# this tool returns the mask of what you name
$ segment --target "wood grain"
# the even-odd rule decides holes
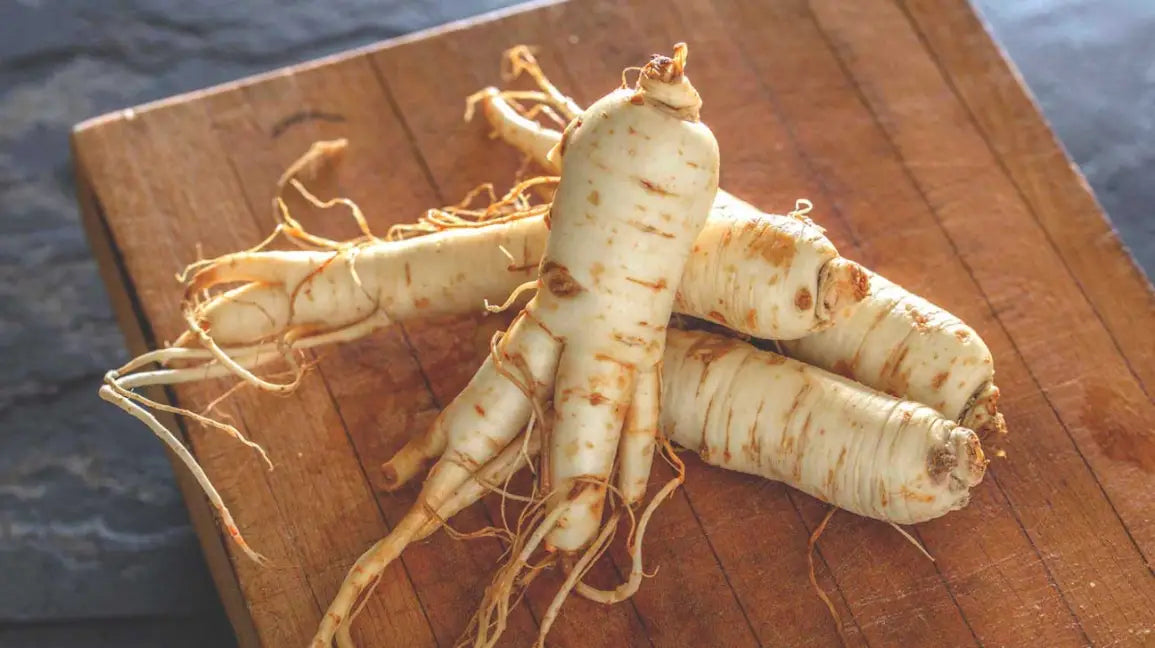
[[[349,138],[345,160],[310,183],[320,196],[346,195],[362,204],[374,230],[414,219],[429,206],[451,202],[481,181],[508,184],[520,160],[461,117],[467,94],[498,81],[498,56],[508,45],[533,42],[557,84],[585,104],[616,85],[620,70],[681,39],[691,44],[690,69],[723,152],[723,187],[769,210],[784,211],[805,196],[841,251],[950,309],[979,329],[994,353],[1011,435],[968,508],[911,530],[937,560],[928,562],[892,528],[840,512],[818,544],[816,579],[831,594],[851,645],[1142,645],[1155,627],[1155,477],[1155,408],[1149,394],[1155,375],[1155,298],[1007,63],[967,3],[912,0],[736,2],[677,0],[643,9],[624,3],[576,0],[472,22],[94,120],[78,128],[73,141],[84,217],[133,353],[176,336],[182,328],[174,273],[193,259],[254,245],[271,229],[274,181],[315,139]],[[239,391],[224,407],[246,434],[268,448],[277,468],[271,473],[244,447],[194,426],[186,431],[194,452],[217,483],[250,541],[274,561],[261,569],[221,541],[196,490],[184,491],[243,646],[303,646],[352,560],[400,518],[416,493],[381,494],[378,465],[458,392],[478,365],[496,320],[461,318],[408,323],[317,355],[318,367],[290,399]],[[647,538],[647,563],[660,569],[631,602],[607,609],[576,600],[567,606],[552,635],[558,646],[716,646],[839,645],[840,635],[807,581],[806,540],[826,511],[818,501],[778,484],[711,469],[691,459],[686,487],[660,509]],[[461,632],[502,549],[495,541],[458,542],[440,534],[410,550],[389,570],[356,627],[362,645],[448,646]],[[528,644],[557,579],[545,578],[514,617],[506,645]],[[356,232],[347,214],[291,201],[294,214],[319,234],[342,237]],[[170,390],[170,399],[196,410],[227,388],[227,380]],[[478,529],[497,518],[490,501],[457,517],[458,527]],[[603,584],[619,579],[626,562],[618,551],[593,576]]]

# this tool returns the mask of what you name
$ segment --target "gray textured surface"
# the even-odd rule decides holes
[[[266,70],[509,4],[508,0],[470,0],[458,3],[303,0],[295,2],[136,0],[0,0],[0,646],[73,646],[220,645],[227,633],[161,446],[140,427],[96,399],[99,374],[124,359],[123,346],[77,220],[66,139],[71,124],[96,114]],[[1060,137],[1083,168],[1118,229],[1150,276],[1155,270],[1155,175],[1155,4],[1148,1],[1039,0],[1011,3],[986,0],[980,3],[997,36],[1023,72]],[[52,625],[58,619],[75,620],[65,627]],[[126,621],[74,621],[117,617]]]

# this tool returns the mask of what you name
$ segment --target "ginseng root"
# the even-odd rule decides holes
[[[428,514],[517,437],[534,412],[542,447],[539,473],[540,500],[530,523],[515,536],[508,561],[498,569],[475,618],[475,646],[492,646],[500,636],[515,591],[532,555],[541,547],[552,554],[589,556],[602,550],[606,525],[602,518],[616,463],[620,461],[617,489],[628,508],[641,498],[654,454],[660,398],[660,365],[677,284],[718,189],[718,148],[711,132],[699,119],[701,99],[684,72],[686,47],[678,44],[673,57],[655,56],[642,69],[636,85],[607,94],[571,123],[553,155],[567,161],[548,215],[550,230],[539,271],[538,290],[464,391],[446,408],[425,435],[412,441],[418,452],[439,458],[427,477],[416,505],[399,527],[418,529],[428,524]],[[314,646],[327,646],[366,588],[396,554],[390,551],[366,555],[346,579],[314,638]],[[568,580],[550,608],[558,608],[574,582]],[[539,646],[549,626],[543,623]]]
[[[857,301],[827,326],[816,327],[796,335],[764,335],[728,317],[705,317],[736,331],[762,338],[784,341],[781,349],[791,356],[855,379],[877,390],[932,406],[943,414],[977,431],[983,438],[1006,433],[1005,422],[997,407],[999,391],[995,384],[993,358],[979,334],[950,313],[871,272],[868,280],[860,283],[871,288],[861,307]],[[496,136],[517,148],[549,173],[561,172],[560,160],[548,154],[563,134],[532,120],[533,108],[527,109],[521,104],[548,105],[565,119],[572,119],[581,107],[550,83],[527,48],[520,46],[507,51],[505,60],[513,74],[528,73],[540,87],[540,92],[503,91],[490,87],[476,93],[467,100],[467,118],[480,110]],[[747,219],[772,223],[777,217],[765,214],[720,189],[713,210],[717,220],[738,211]],[[697,304],[698,295],[708,304],[712,295],[684,282],[694,277],[690,264],[680,288],[679,304]]]
[[[456,206],[430,210],[418,223],[397,228],[384,240],[373,236],[355,204],[341,199],[323,203],[311,195],[287,172],[280,185],[290,182],[317,206],[349,205],[365,236],[339,243],[311,235],[290,217],[278,195],[281,222],[271,236],[253,249],[191,264],[179,277],[185,283],[184,316],[189,328],[169,347],[148,352],[107,374],[99,395],[146,424],[190,470],[209,499],[229,536],[253,559],[263,560],[245,541],[225,503],[189,450],[147,410],[172,412],[224,431],[264,454],[258,446],[247,441],[234,426],[182,408],[164,405],[141,394],[140,388],[235,376],[258,389],[283,394],[295,390],[308,366],[298,354],[314,346],[357,339],[394,322],[422,316],[477,312],[486,297],[504,298],[514,286],[535,280],[546,237],[536,234],[532,223],[548,206],[529,206],[523,194],[534,185],[556,182],[556,178],[538,178],[522,183],[501,199],[494,198],[484,210],[467,207],[473,196]],[[342,152],[343,141],[319,143],[289,169],[301,170]],[[435,239],[404,239],[409,235],[460,227],[454,239],[460,248],[448,248]],[[280,359],[290,368],[290,378],[279,383],[257,375],[254,371]],[[264,251],[280,234],[307,250]],[[471,262],[501,268],[500,272],[475,274],[457,254],[464,248]],[[493,228],[478,228],[478,222],[493,223]]]
[[[912,524],[930,520],[967,505],[970,489],[981,481],[987,464],[977,433],[946,418],[926,405],[900,400],[814,366],[759,349],[738,340],[700,331],[669,331],[665,358],[662,430],[672,442],[695,451],[706,463],[787,483],[822,500],[857,514],[897,524]]]
[[[780,341],[781,348],[789,356],[829,370],[888,394],[926,404],[951,419],[977,432],[982,438],[1005,433],[1005,423],[997,408],[998,390],[993,381],[993,358],[987,346],[974,330],[945,310],[875,274],[870,273],[870,294],[854,312],[836,326],[798,339]]]

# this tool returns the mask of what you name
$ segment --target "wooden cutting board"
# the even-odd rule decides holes
[[[577,0],[481,19],[92,120],[76,128],[74,148],[85,221],[133,354],[172,339],[182,330],[175,273],[194,259],[251,247],[272,229],[270,201],[278,174],[316,139],[349,138],[344,161],[312,186],[320,195],[346,195],[361,203],[376,231],[457,199],[480,181],[508,184],[520,160],[461,117],[466,94],[498,80],[499,53],[515,43],[538,44],[542,63],[563,89],[585,104],[617,85],[620,71],[681,39],[691,43],[690,73],[705,99],[704,116],[722,144],[724,188],[771,211],[783,211],[805,196],[842,252],[955,312],[981,332],[994,353],[1010,433],[968,509],[910,530],[937,560],[930,562],[888,525],[836,514],[815,555],[817,582],[830,593],[852,646],[1070,646],[1155,644],[1155,404],[1155,297],[1020,83],[966,1],[913,0],[617,3]],[[352,560],[396,522],[415,493],[381,494],[378,466],[460,389],[478,364],[493,323],[467,318],[400,326],[325,352],[298,392],[284,399],[240,390],[221,409],[268,450],[277,468],[268,473],[253,452],[213,431],[190,426],[185,434],[251,541],[274,564],[260,568],[223,541],[196,488],[184,489],[215,577],[243,646],[303,647]],[[647,538],[648,566],[660,569],[633,600],[607,609],[574,599],[550,635],[556,646],[733,646],[838,645],[836,627],[807,581],[807,538],[825,511],[823,504],[781,485],[712,469],[691,459],[686,487],[660,510]],[[456,541],[441,534],[409,551],[388,572],[355,628],[362,646],[449,646],[462,630],[501,552],[496,540]],[[505,645],[528,646],[555,580],[546,578],[514,616]],[[350,236],[356,232],[343,214],[310,212],[295,204],[298,216],[323,235]],[[172,389],[170,398],[199,410],[230,384],[221,381]],[[458,516],[459,528],[479,528],[494,512],[482,506]],[[126,415],[124,434],[148,434]],[[608,561],[596,578],[610,579],[616,567]]]

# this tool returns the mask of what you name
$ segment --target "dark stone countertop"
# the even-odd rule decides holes
[[[263,71],[511,4],[508,0],[472,0],[451,3],[354,0],[236,1],[214,0],[6,0],[0,4],[0,646],[227,646],[231,641],[160,443],[95,396],[101,374],[127,356],[78,221],[67,142],[72,124],[101,113]],[[1090,181],[1117,229],[1149,276],[1155,271],[1155,172],[1155,3],[1139,0],[1039,0],[1011,3],[983,0],[979,4],[997,36],[1021,70],[1056,131]]]

